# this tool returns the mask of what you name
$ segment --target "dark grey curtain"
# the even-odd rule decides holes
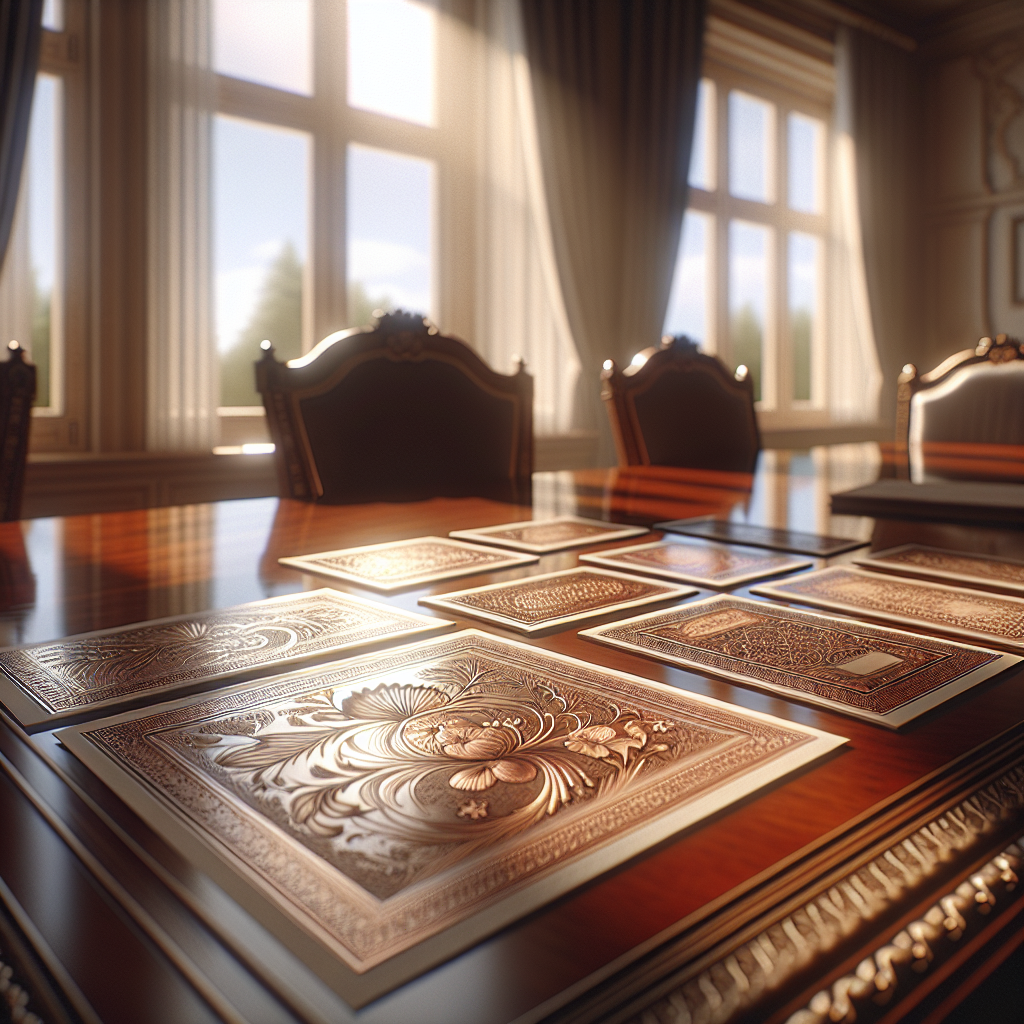
[[[6,253],[15,212],[27,139],[39,55],[43,0],[0,0],[0,268]]]
[[[637,350],[656,343],[661,336],[687,197],[687,180],[701,62],[705,0],[521,0],[526,41],[535,101],[538,138],[554,248],[568,317],[582,365],[575,419],[578,425],[602,431],[602,458],[613,462],[610,436],[599,396],[599,372],[607,357],[626,363]]]
[[[856,154],[857,196],[860,218],[865,275],[873,329],[883,381],[879,412],[884,421],[894,421],[897,377],[904,363],[921,359],[925,333],[920,298],[921,272],[920,137],[923,114],[921,74],[917,59],[911,53],[864,31],[842,26],[837,37],[837,128],[852,135]]]

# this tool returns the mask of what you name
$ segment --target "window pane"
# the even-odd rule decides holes
[[[707,350],[710,332],[709,272],[713,231],[713,217],[688,210],[685,215],[664,329],[664,333],[674,335],[685,334]]]
[[[434,124],[436,13],[430,6],[410,0],[348,0],[348,102],[350,106],[426,125]]]
[[[708,79],[701,79],[698,90],[696,113],[688,181],[690,186],[709,191],[715,188],[713,155],[715,150],[714,141],[715,111],[715,83]]]
[[[313,91],[312,39],[311,29],[312,9],[311,0],[214,0],[214,63],[216,72],[301,94],[311,95]]]
[[[47,29],[54,31],[62,31],[64,27],[64,5],[63,0],[44,0],[42,15],[42,26]]]
[[[771,172],[774,107],[770,104],[738,91],[731,91],[729,97],[729,191],[735,197],[764,202],[772,201]]]
[[[393,310],[397,308],[428,315],[432,312],[432,281],[434,166],[431,161],[351,144],[348,149],[347,230],[349,325],[358,326],[368,323],[374,309]]]
[[[820,212],[821,205],[820,186],[824,126],[822,122],[796,113],[790,113],[788,120],[788,203],[791,209],[811,213]]]
[[[221,403],[226,406],[261,405],[261,400],[255,389],[253,363],[259,356],[259,342],[270,339],[280,359],[296,358],[302,352],[304,272],[308,259],[308,206],[311,142],[309,134],[219,115],[215,118],[214,145],[214,212],[217,345],[220,353]]]
[[[745,365],[752,374],[756,400],[762,399],[763,344],[768,302],[768,277],[769,229],[763,226],[732,220],[729,225],[729,296],[730,332],[733,366]]]
[[[817,308],[820,240],[813,236],[793,232],[788,237],[788,279],[790,328],[793,365],[793,397],[797,400],[810,400],[812,396],[812,378],[813,334]]]
[[[38,74],[36,81],[23,185],[27,185],[29,261],[30,268],[29,283],[31,291],[31,338],[18,338],[28,349],[37,367],[37,392],[35,404],[39,408],[54,407],[61,403],[55,387],[55,374],[60,342],[60,309],[59,278],[61,171],[60,148],[61,101],[62,79],[46,74]]]

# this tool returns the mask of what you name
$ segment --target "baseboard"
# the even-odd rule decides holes
[[[149,453],[141,452],[94,455],[38,454],[28,456],[21,518],[87,514],[209,502],[228,499],[277,495],[277,482],[272,455],[219,455],[200,453]]]

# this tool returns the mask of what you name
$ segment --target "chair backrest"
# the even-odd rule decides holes
[[[902,469],[907,474],[912,453],[920,454],[923,445],[957,443],[1024,446],[1024,344],[1001,334],[994,339],[984,337],[974,349],[966,349],[951,356],[930,372],[918,375],[916,366],[907,363],[898,379],[896,441],[898,451],[909,453]]]
[[[663,338],[660,348],[645,349],[623,372],[609,359],[602,373],[602,396],[611,419],[620,465],[657,465],[753,472],[761,445],[754,405],[753,382],[742,367],[733,376],[719,359],[699,353],[697,345],[684,336]]]
[[[256,363],[257,387],[263,397],[276,456],[281,495],[298,499],[336,503],[413,500],[437,496],[479,495],[522,504],[531,501],[533,380],[521,363],[515,375],[496,374],[464,341],[441,334],[425,318],[400,312],[383,315],[372,327],[332,333],[303,358],[280,364],[266,342],[262,359]]]
[[[0,518],[4,521],[20,519],[26,461],[32,417],[31,413],[36,391],[36,367],[26,361],[24,351],[17,342],[13,341],[8,344],[9,358],[0,364]]]

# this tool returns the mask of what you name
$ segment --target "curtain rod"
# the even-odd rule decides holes
[[[795,9],[802,9],[833,19],[837,22],[864,31],[907,51],[915,51],[919,45],[915,39],[870,17],[833,0],[788,0],[787,5]],[[746,3],[742,0],[718,0],[710,0],[709,7],[712,11],[716,8],[725,9],[739,5],[748,6],[755,10],[760,8],[754,3]]]

